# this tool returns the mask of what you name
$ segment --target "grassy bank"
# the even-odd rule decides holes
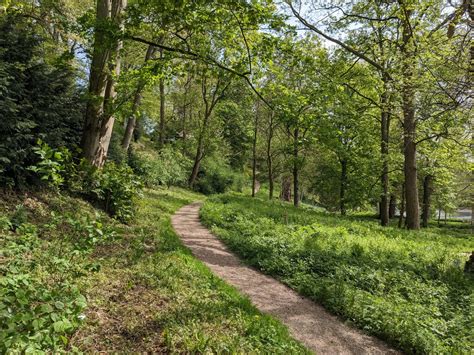
[[[286,329],[277,321],[258,312],[248,300],[213,275],[183,247],[170,225],[170,215],[180,207],[202,196],[180,189],[146,190],[140,200],[135,221],[127,225],[119,224],[80,199],[48,194],[38,194],[30,197],[1,196],[0,268],[0,352],[32,350],[57,351],[61,350],[134,352],[139,351],[174,352],[211,352],[215,353],[240,352],[305,353],[305,349],[289,337]]]
[[[437,353],[468,353],[472,352],[473,336],[472,326],[474,322],[473,301],[474,280],[462,272],[463,257],[460,253],[474,250],[474,237],[467,230],[451,233],[435,228],[414,232],[391,228],[381,228],[375,221],[359,220],[355,217],[342,217],[318,212],[311,208],[296,209],[288,204],[229,194],[208,199],[201,211],[202,220],[235,251],[250,264],[278,278],[291,287],[321,303],[333,312],[351,321],[361,328],[388,341],[406,352]]]

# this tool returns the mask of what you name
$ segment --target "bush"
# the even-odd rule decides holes
[[[195,189],[200,192],[207,195],[226,192],[234,186],[242,188],[243,184],[241,179],[237,178],[237,174],[235,173],[227,166],[225,161],[218,159],[208,159],[201,167],[201,169],[198,174],[197,180],[195,185]]]
[[[15,15],[0,16],[0,118],[0,184],[18,188],[29,182],[31,174],[26,168],[33,163],[35,156],[33,149],[37,138],[41,138],[53,147],[66,146],[71,147],[78,143],[83,122],[83,102],[80,89],[77,84],[76,73],[66,58],[51,58],[44,60],[48,46],[31,21],[26,17]]]
[[[69,150],[65,148],[53,149],[41,141],[38,141],[38,146],[34,149],[40,159],[35,166],[29,168],[38,174],[42,180],[47,182],[49,186],[57,190],[63,185],[68,188],[71,192],[78,193],[100,203],[104,210],[124,223],[130,221],[134,214],[134,208],[135,198],[139,193],[141,185],[140,181],[131,168],[124,164],[119,165],[109,161],[101,170],[96,168],[83,159],[75,163]]]
[[[129,156],[129,164],[135,173],[141,177],[145,185],[149,187],[160,185],[164,185],[168,187],[172,185],[180,185],[185,184],[190,163],[189,159],[184,156],[177,150],[170,146],[163,148],[159,153],[137,152],[130,149]]]
[[[95,169],[93,177],[93,185],[91,192],[94,196],[96,200],[101,201],[106,212],[110,214],[125,223],[131,220],[135,213],[135,200],[140,191],[141,183],[139,179],[134,174],[131,168],[126,165],[118,165],[112,162],[107,164],[101,169]]]
[[[29,170],[36,172],[40,177],[40,179],[47,182],[49,186],[50,186],[57,190],[64,182],[65,178],[66,165],[71,164],[72,156],[69,150],[63,147],[56,150],[52,149],[49,145],[43,142],[39,139],[37,142],[37,146],[33,148],[34,153],[39,157],[39,162],[35,165],[29,167]]]

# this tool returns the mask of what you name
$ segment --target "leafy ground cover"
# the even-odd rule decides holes
[[[181,206],[202,197],[185,189],[148,189],[138,201],[137,216],[129,225],[120,224],[82,200],[56,194],[37,194],[33,196],[1,195],[0,208],[0,352],[13,351],[112,351],[129,352],[146,351],[191,353],[195,352],[230,353],[254,353],[268,351],[272,353],[307,353],[305,349],[288,335],[286,328],[277,321],[258,312],[246,298],[217,278],[182,245],[171,227],[169,216]]]
[[[207,199],[201,211],[202,221],[249,264],[279,279],[294,289],[321,303],[333,312],[349,320],[361,328],[386,340],[398,348],[408,352],[429,353],[471,353],[473,344],[474,304],[474,279],[462,272],[464,253],[474,249],[474,238],[468,229],[461,229],[451,233],[435,228],[414,232],[392,228],[382,228],[374,221],[352,217],[345,218],[321,212],[309,207],[297,209],[285,203],[247,197],[237,194],[224,194]]]

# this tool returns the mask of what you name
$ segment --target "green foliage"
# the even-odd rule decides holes
[[[39,175],[42,180],[48,182],[49,185],[55,189],[58,189],[64,182],[64,173],[66,169],[66,164],[71,164],[72,156],[68,149],[63,147],[57,150],[52,149],[49,145],[40,140],[37,141],[37,146],[33,148],[34,153],[39,157],[39,162],[35,165],[31,166],[29,170],[33,171]]]
[[[29,177],[27,168],[36,160],[33,148],[39,137],[53,147],[64,146],[71,146],[79,142],[82,120],[82,105],[79,92],[75,80],[75,73],[68,62],[60,59],[47,60],[46,43],[35,31],[35,26],[25,17],[14,15],[5,15],[0,20],[0,115],[2,119],[0,123],[0,173],[1,171],[0,184],[21,187]]]
[[[207,201],[201,212],[204,223],[209,226],[233,249],[252,265],[280,279],[291,287],[321,303],[333,312],[350,320],[360,327],[389,341],[401,349],[410,352],[433,353],[469,353],[471,345],[473,315],[472,311],[473,280],[463,273],[460,252],[473,249],[474,241],[470,235],[442,234],[435,230],[412,232],[378,226],[375,221],[359,221],[353,218],[336,217],[315,211],[311,208],[296,209],[286,204],[277,202],[265,202],[236,195],[223,195]]]
[[[231,188],[236,191],[242,191],[244,184],[244,178],[241,173],[235,172],[228,166],[226,161],[215,154],[207,159],[202,165],[198,175],[197,181],[195,185],[195,189],[203,194],[208,195],[219,193],[223,193],[231,189]]]
[[[176,186],[183,185],[186,181],[190,163],[189,159],[184,156],[175,147],[166,146],[158,152],[138,151],[130,150],[128,163],[136,174],[140,176],[146,186],[151,187],[160,185],[169,186],[174,185]]]
[[[204,197],[192,192],[172,187],[168,189],[147,189],[139,203],[138,213],[134,223],[127,227],[126,234],[115,242],[104,254],[100,254],[102,269],[87,281],[89,296],[96,307],[95,311],[114,319],[120,319],[120,324],[97,322],[94,318],[87,322],[74,343],[80,351],[91,352],[104,350],[130,352],[154,349],[167,353],[244,353],[307,354],[307,350],[289,336],[287,330],[281,323],[266,315],[261,314],[247,299],[214,275],[182,245],[171,224],[170,217],[181,206]]]
[[[68,336],[81,324],[86,303],[85,299],[73,282],[75,276],[83,275],[87,266],[81,261],[84,255],[71,245],[69,236],[56,235],[56,237],[63,238],[63,242],[57,245],[58,241],[39,238],[37,225],[25,222],[19,225],[14,233],[2,231],[0,235],[0,352],[35,352],[46,349],[57,350],[62,349],[68,345]],[[76,240],[83,242],[88,239],[92,224],[83,224],[84,220],[77,220],[71,215],[67,220],[64,218],[56,219],[54,226],[46,223],[40,233],[50,235],[61,224],[70,224],[74,226]],[[96,220],[93,229],[103,234]]]
[[[106,164],[102,169],[96,169],[93,174],[93,183],[90,192],[98,201],[102,202],[105,211],[111,214],[122,222],[128,222],[133,218],[135,211],[135,200],[140,192],[141,184],[139,178],[135,175],[130,167],[126,165],[119,165],[112,162]]]

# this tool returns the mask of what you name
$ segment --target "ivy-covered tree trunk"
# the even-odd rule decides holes
[[[143,92],[145,85],[144,81],[140,81],[134,96],[132,107],[131,114],[127,122],[122,143],[122,147],[127,150],[129,148],[133,135],[136,126],[138,110],[140,106]],[[145,57],[145,63],[151,58],[156,48],[150,45],[147,50]]]
[[[429,174],[425,176],[423,183],[423,204],[422,221],[422,225],[425,229],[428,225],[430,214],[432,188],[432,184],[433,176]]]
[[[96,24],[94,42],[94,47],[91,65],[89,84],[89,99],[87,104],[82,142],[82,155],[95,166],[102,167],[106,159],[112,133],[114,122],[113,110],[115,95],[115,79],[120,73],[120,50],[123,43],[118,39],[113,39],[108,35],[107,26],[115,26],[123,29],[122,14],[128,0],[97,0]]]
[[[299,193],[299,160],[298,162],[299,156],[299,129],[297,126],[294,130],[293,155],[293,195],[294,193],[293,198],[294,206],[297,207],[299,206],[299,202],[300,198]]]
[[[406,224],[408,229],[420,229],[419,206],[419,202],[417,180],[416,143],[415,96],[414,80],[415,62],[415,47],[411,25],[409,22],[410,15],[412,10],[405,9],[405,16],[403,21],[402,44],[403,77],[402,82],[402,101],[404,137],[404,168],[405,184]]]

